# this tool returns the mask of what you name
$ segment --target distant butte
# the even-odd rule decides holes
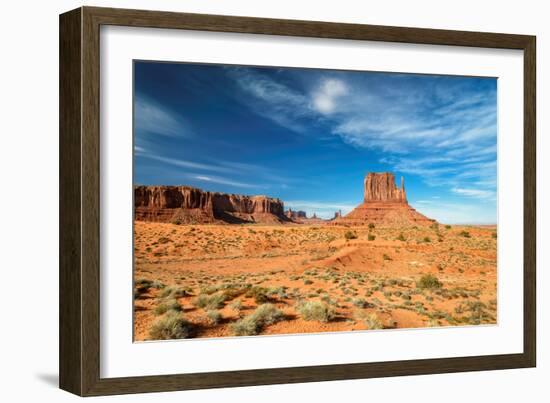
[[[336,218],[331,222],[336,224],[363,225],[368,223],[388,225],[430,225],[436,221],[429,218],[418,212],[408,204],[403,178],[401,178],[401,186],[398,188],[395,183],[395,179],[393,174],[388,172],[380,173],[369,172],[364,179],[364,201],[348,214],[342,217]]]

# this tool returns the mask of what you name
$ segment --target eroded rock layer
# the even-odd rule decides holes
[[[237,223],[257,222],[264,223],[276,223],[288,221],[288,219],[284,214],[284,205],[281,200],[264,196],[250,196],[204,191],[196,188],[185,186],[135,186],[134,193],[135,220],[184,223],[214,223],[218,222]]]

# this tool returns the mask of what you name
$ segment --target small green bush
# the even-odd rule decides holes
[[[431,238],[426,236],[426,237],[423,238],[423,242],[429,243],[431,242]]]
[[[336,313],[333,307],[325,303],[318,301],[308,301],[306,302],[302,302],[298,304],[297,309],[303,319],[307,321],[313,321],[328,322],[336,317]]]
[[[369,223],[368,226],[369,229],[374,229],[375,228],[375,224],[373,223]]]
[[[180,312],[169,310],[167,314],[155,320],[150,330],[150,337],[155,340],[177,339],[193,337],[194,333],[194,327],[186,320]]]
[[[221,322],[222,318],[222,316],[220,312],[216,310],[210,310],[207,312],[207,316],[210,322],[211,323],[215,325],[219,324]]]
[[[460,232],[459,235],[466,238],[471,238],[471,236],[469,232],[464,230]]]
[[[155,307],[154,312],[157,315],[161,315],[167,312],[172,310],[175,311],[180,311],[182,310],[181,306],[177,300],[172,298],[162,301]]]
[[[376,236],[372,234],[369,233],[368,236],[368,241],[374,241],[376,238]]]
[[[393,259],[388,255],[387,254],[383,254],[383,260],[390,261]]]
[[[380,321],[378,317],[375,313],[370,313],[365,319],[365,324],[369,330],[374,330],[383,328],[382,322]]]
[[[246,296],[248,297],[252,297],[256,300],[254,301],[258,304],[261,304],[266,303],[270,301],[270,293],[268,288],[257,286],[253,286],[246,292]]]
[[[367,308],[369,305],[367,301],[365,299],[361,298],[357,298],[353,300],[352,299],[352,304],[357,307],[360,308]]]
[[[429,274],[426,274],[421,277],[416,283],[416,287],[422,289],[433,289],[440,288],[442,287],[442,283],[438,280],[438,278],[433,275]]]
[[[401,232],[397,238],[397,240],[402,241],[406,241],[406,240],[403,233]]]
[[[229,305],[231,309],[238,311],[240,311],[242,308],[242,303],[240,299],[238,299],[233,301],[229,304]]]
[[[165,298],[178,298],[185,297],[191,295],[192,295],[190,288],[188,287],[168,286],[163,289],[160,294],[160,297]]]
[[[195,306],[208,310],[218,309],[223,307],[226,299],[225,295],[221,293],[218,293],[210,295],[205,294],[201,294],[196,298],[194,302]]]
[[[357,235],[352,231],[346,231],[344,235],[345,239],[348,240],[357,239]]]
[[[247,336],[259,334],[264,327],[280,321],[284,319],[284,314],[272,304],[267,303],[261,305],[250,315],[234,323],[231,327],[233,333],[237,336]]]

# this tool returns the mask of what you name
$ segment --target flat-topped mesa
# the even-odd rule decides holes
[[[373,172],[367,174],[364,180],[364,203],[380,202],[403,203],[407,203],[406,193],[404,186],[404,177],[401,178],[401,187],[397,188],[393,174],[388,172],[382,173],[371,173]]]
[[[258,222],[272,223],[288,221],[288,219],[284,214],[284,205],[281,200],[261,195],[251,196],[204,191],[200,189],[187,186],[136,186],[134,190],[135,220],[147,221],[193,223],[211,223],[220,222],[235,223]]]

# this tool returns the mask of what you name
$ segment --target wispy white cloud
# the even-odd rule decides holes
[[[210,176],[204,175],[192,174],[188,176],[196,180],[207,183],[213,183],[227,185],[244,188],[260,188],[266,186],[254,184],[235,181],[231,179],[217,176]]]
[[[136,132],[145,132],[172,137],[176,136],[183,137],[190,137],[192,133],[185,119],[174,112],[169,110],[157,103],[149,99],[142,96],[136,95],[134,107],[134,121]]]
[[[306,95],[288,86],[278,82],[253,70],[245,68],[227,70],[228,74],[233,78],[241,89],[252,96],[250,99],[243,99],[242,101],[257,114],[273,121],[279,125],[299,133],[305,130],[304,123],[300,121],[305,117],[313,117],[313,112],[309,106],[309,100]]]
[[[490,190],[479,189],[459,188],[455,188],[452,188],[452,191],[457,194],[470,197],[487,199],[490,198],[494,198],[495,196],[495,192]]]
[[[212,165],[191,161],[180,159],[165,157],[150,153],[140,153],[139,155],[143,157],[159,161],[164,163],[183,168],[194,169],[226,173],[230,173],[235,171],[229,168],[217,165]]]

